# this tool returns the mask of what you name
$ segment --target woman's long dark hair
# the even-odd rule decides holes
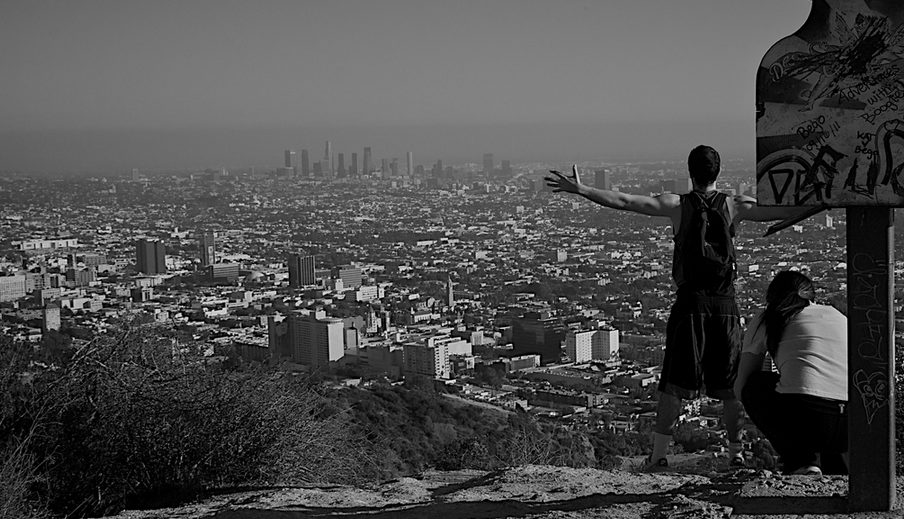
[[[807,306],[814,297],[814,290],[812,282],[807,276],[795,271],[783,271],[778,273],[768,287],[766,297],[767,304],[764,314],[763,321],[765,325],[767,350],[773,359],[786,326],[794,316]]]

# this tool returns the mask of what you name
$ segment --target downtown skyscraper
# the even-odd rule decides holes
[[[297,288],[314,285],[316,284],[315,269],[315,257],[311,255],[291,254],[288,259],[289,282],[290,288]]]
[[[327,140],[325,144],[324,162],[325,164],[322,172],[324,176],[329,177],[333,176],[334,170],[333,164],[331,142]]]
[[[491,153],[485,153],[483,156],[483,173],[487,178],[491,177],[494,173],[495,166],[494,161],[494,155]]]
[[[216,263],[216,240],[215,233],[211,231],[199,231],[198,236],[199,258],[203,268]]]
[[[346,176],[346,170],[345,168],[344,153],[337,153],[337,160],[336,175],[340,177]]]
[[[372,152],[370,147],[365,147],[363,154],[363,164],[362,175],[368,175],[373,172],[372,156]]]
[[[610,176],[610,171],[607,169],[599,169],[595,171],[594,185],[597,189],[610,190],[612,189],[611,181]]]
[[[166,273],[165,256],[165,248],[163,243],[158,240],[150,240],[143,238],[136,243],[136,256],[137,270],[142,273],[152,275]]]
[[[310,164],[309,153],[307,149],[302,149],[301,154],[301,174],[303,178],[309,178],[311,173],[310,168]]]

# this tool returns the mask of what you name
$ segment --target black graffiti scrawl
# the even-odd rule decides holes
[[[904,206],[904,42],[904,2],[853,0],[816,0],[809,20],[798,32],[773,46],[762,61],[757,80],[757,170],[758,198],[762,204],[847,206],[866,205]]]

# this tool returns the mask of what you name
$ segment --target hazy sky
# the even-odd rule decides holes
[[[283,147],[320,149],[327,138],[337,151],[353,152],[366,142],[377,143],[396,156],[411,148],[422,158],[455,158],[478,153],[551,155],[602,159],[622,146],[638,148],[687,147],[671,133],[687,125],[691,137],[752,152],[755,70],[770,45],[803,24],[811,3],[807,0],[334,0],[308,1],[148,0],[72,1],[4,0],[0,12],[0,169],[19,168],[163,167],[279,163]],[[649,134],[659,136],[642,146],[636,140]],[[647,132],[653,122],[671,130]]]

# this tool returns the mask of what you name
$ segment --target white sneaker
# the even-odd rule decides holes
[[[802,475],[821,476],[822,472],[821,468],[815,465],[810,465],[799,468],[791,473],[793,475]]]

